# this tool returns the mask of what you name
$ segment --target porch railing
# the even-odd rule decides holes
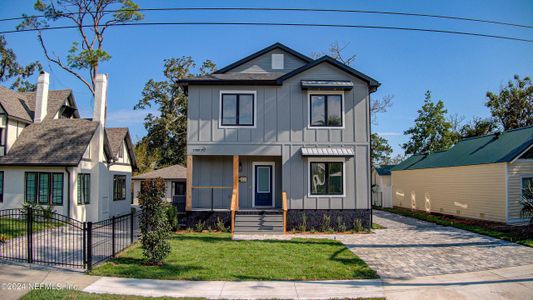
[[[283,234],[286,234],[286,228],[287,210],[287,199],[286,192],[282,192],[282,200],[283,218]]]

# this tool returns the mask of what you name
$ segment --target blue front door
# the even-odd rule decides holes
[[[273,169],[271,165],[255,165],[255,183],[254,191],[255,195],[255,207],[272,207],[273,203],[272,178],[273,178],[272,173]]]

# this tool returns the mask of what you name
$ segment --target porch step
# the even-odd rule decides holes
[[[235,233],[283,233],[283,216],[279,214],[261,214],[263,213],[256,214],[252,214],[248,213],[244,214],[237,212],[235,219]]]

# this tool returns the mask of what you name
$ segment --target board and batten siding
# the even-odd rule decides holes
[[[279,49],[274,49],[233,69],[227,72],[230,73],[261,73],[280,72],[287,73],[300,67],[307,63],[289,53],[288,53],[283,50],[278,48]],[[272,54],[283,54],[284,64],[284,69],[272,69]]]
[[[393,205],[395,206],[470,218],[501,222],[506,222],[506,176],[506,163],[497,163],[455,167],[437,168],[397,171],[392,171],[392,189]]]
[[[513,163],[509,163],[507,168],[508,174],[508,213],[509,211],[508,220],[509,223],[527,221],[527,219],[523,219],[520,217],[520,213],[522,206],[520,203],[522,195],[522,177],[533,177],[533,160],[518,159]]]

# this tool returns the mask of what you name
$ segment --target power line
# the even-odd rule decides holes
[[[396,15],[401,16],[421,17],[430,18],[444,19],[464,21],[490,24],[532,29],[533,25],[529,25],[514,23],[485,19],[444,15],[440,15],[420,13],[415,13],[391,11],[365,10],[324,9],[312,8],[279,8],[257,7],[169,7],[165,8],[145,8],[126,10],[104,10],[103,13],[112,13],[120,11],[136,11],[140,12],[145,11],[196,11],[200,10],[221,11],[277,11],[300,12],[314,12],[337,13],[360,14]],[[7,21],[21,20],[25,17],[14,17],[10,18],[0,19],[0,22]],[[44,15],[36,15],[35,17],[39,18],[44,17]],[[68,15],[74,15],[78,13],[64,13]]]
[[[228,26],[278,26],[301,27],[319,27],[342,28],[376,29],[383,30],[392,30],[409,31],[424,32],[448,34],[489,38],[525,42],[532,43],[533,40],[515,37],[479,33],[473,32],[446,30],[408,27],[387,26],[369,25],[332,24],[308,23],[286,23],[264,22],[141,22],[139,23],[129,23],[109,24],[109,26],[159,26],[172,25],[176,26],[197,25],[202,25],[211,26],[215,25]],[[14,30],[0,31],[0,34],[8,34],[25,32],[54,30],[71,29],[76,29],[80,27],[76,25],[67,25],[63,26],[48,27],[37,29],[30,29]],[[94,26],[92,25],[82,25],[85,28]]]

